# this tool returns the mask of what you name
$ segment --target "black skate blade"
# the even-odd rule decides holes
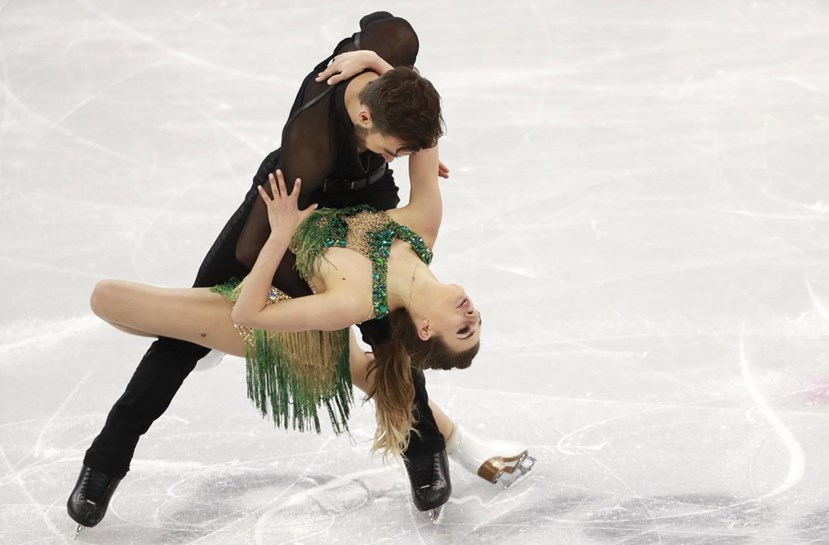
[[[436,525],[441,521],[443,509],[443,505],[441,505],[428,511],[429,517],[432,523]]]

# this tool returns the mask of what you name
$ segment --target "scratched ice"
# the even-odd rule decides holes
[[[243,195],[261,158],[275,147],[298,80],[366,11],[385,8],[409,18],[422,39],[418,65],[442,93],[449,131],[441,147],[452,178],[445,182],[445,221],[434,264],[443,277],[464,283],[484,314],[484,347],[469,371],[429,375],[430,393],[465,427],[481,436],[524,441],[539,459],[533,477],[505,492],[453,467],[454,495],[437,527],[412,508],[404,473],[367,456],[373,418],[368,407],[356,410],[350,439],[276,432],[247,403],[240,359],[227,358],[217,369],[190,377],[164,417],[147,434],[105,520],[78,541],[103,544],[353,543],[784,544],[829,542],[829,364],[829,161],[829,4],[809,0],[670,2],[522,2],[318,3],[311,5],[183,0],[174,3],[0,1],[0,268],[7,291],[0,321],[0,545],[69,543],[74,529],[63,507],[84,453],[148,344],[103,326],[88,310],[88,294],[98,278],[119,277],[172,286],[188,286],[207,248]],[[406,195],[404,160],[394,165]]]

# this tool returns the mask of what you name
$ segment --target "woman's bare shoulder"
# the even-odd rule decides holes
[[[433,221],[422,221],[415,212],[407,207],[400,208],[387,211],[390,218],[397,223],[405,226],[423,239],[425,245],[431,250],[433,247],[437,237],[437,230]]]

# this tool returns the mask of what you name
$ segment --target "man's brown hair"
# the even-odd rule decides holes
[[[444,123],[441,111],[440,96],[431,83],[413,68],[402,66],[388,71],[365,87],[359,94],[359,101],[368,107],[371,113],[374,129],[386,136],[390,136],[400,139],[404,148],[394,151],[408,151],[414,153],[421,150],[430,148],[437,144],[438,138],[444,134]]]

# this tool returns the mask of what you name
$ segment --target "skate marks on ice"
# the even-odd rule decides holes
[[[829,544],[829,505],[825,510],[820,510],[805,514],[791,525],[792,535],[796,535],[804,541],[815,544]]]
[[[398,495],[402,490],[382,486],[382,482],[397,481],[388,477],[388,468],[373,469],[337,476],[330,473],[311,471],[297,478],[296,473],[286,473],[272,467],[273,460],[261,460],[229,467],[206,468],[191,474],[170,486],[165,495],[157,490],[158,484],[166,479],[164,475],[154,474],[146,479],[126,480],[111,504],[108,523],[84,532],[91,542],[105,542],[128,533],[134,536],[141,534],[140,543],[182,544],[197,541],[201,543],[227,543],[243,537],[251,543],[270,543],[312,538],[327,533],[337,520],[344,516],[355,525],[354,516],[369,520],[374,504],[390,504],[403,505],[404,498],[387,498],[387,494]]]
[[[143,462],[134,470],[114,498],[106,520],[96,528],[83,530],[79,543],[106,543],[123,540],[129,535],[137,543],[163,543],[173,545],[189,543],[216,544],[242,539],[251,543],[282,543],[307,540],[311,543],[339,543],[348,534],[350,542],[371,543],[387,540],[402,543],[439,543],[448,535],[461,537],[472,531],[473,536],[488,535],[490,525],[511,524],[513,514],[523,509],[519,525],[534,511],[521,506],[535,495],[534,488],[523,483],[507,492],[498,486],[473,481],[470,495],[449,499],[437,525],[411,505],[409,485],[401,468],[392,466],[355,471],[340,475],[320,470],[311,470],[300,476],[289,468],[275,467],[273,458],[243,464],[186,468],[182,465]],[[56,526],[63,527],[62,513],[56,509],[51,515]],[[162,482],[168,482],[166,493],[158,489]]]
[[[741,543],[750,541],[770,528],[776,520],[775,514],[758,502],[725,495],[684,494],[631,499],[612,506],[602,507],[595,511],[586,522],[585,535],[603,542],[614,543],[620,541],[631,544],[641,544],[659,542],[669,544]]]
[[[484,494],[450,498],[436,523],[424,512],[419,512],[412,506],[409,487],[401,468],[392,466],[356,471],[341,475],[312,470],[300,477],[281,475],[260,467],[239,467],[209,475],[195,475],[171,487],[163,504],[156,508],[155,523],[172,523],[176,528],[162,537],[168,541],[181,536],[181,529],[189,525],[193,530],[188,539],[197,539],[199,543],[220,543],[240,535],[250,536],[254,543],[280,543],[302,540],[338,542],[338,537],[347,532],[351,539],[366,543],[385,540],[409,542],[428,542],[462,528],[464,535],[471,528],[487,528],[492,521],[507,520],[527,500],[533,496],[533,486],[517,485],[521,490],[504,491],[501,487],[475,481],[472,489]],[[115,512],[123,519],[122,504],[118,504]],[[480,509],[470,509],[469,503],[476,504]],[[237,506],[234,512],[227,506]]]
[[[683,494],[630,499],[615,505],[594,505],[595,509],[590,517],[580,521],[584,526],[584,536],[603,543],[624,543],[630,545],[642,545],[661,542],[666,545],[699,545],[756,543],[760,540],[781,540],[780,544],[796,536],[813,543],[829,543],[826,531],[829,527],[829,511],[824,509],[786,521],[785,514],[776,512],[774,508],[754,500],[725,495]],[[582,512],[592,509],[589,504],[581,504]]]
[[[487,522],[470,528],[457,543],[545,543],[553,535],[573,543],[642,545],[660,543],[667,545],[700,545],[758,543],[786,543],[795,536],[813,543],[829,543],[829,509],[819,510],[789,519],[785,514],[752,499],[727,495],[705,494],[682,494],[631,498],[618,501],[610,494],[575,492],[554,493],[542,500],[537,496],[500,517],[490,517]]]

